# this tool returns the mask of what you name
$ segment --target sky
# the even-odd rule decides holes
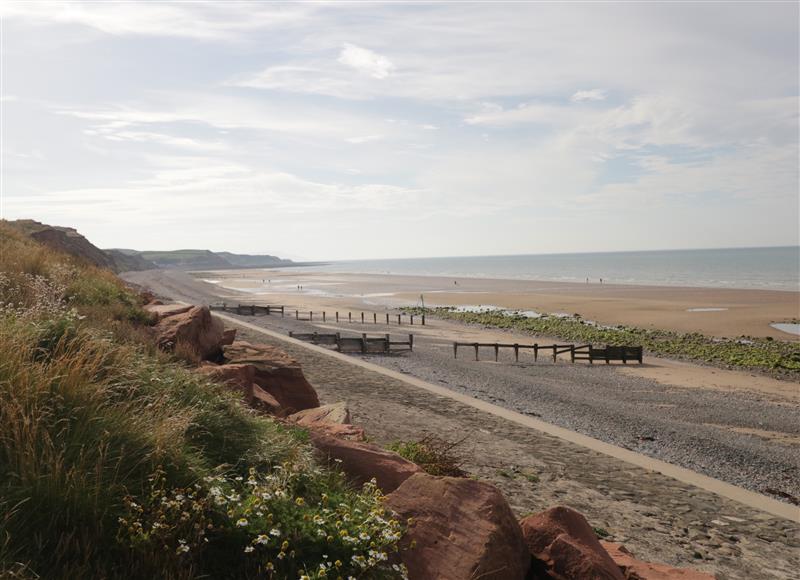
[[[6,2],[2,3],[2,216],[75,227],[98,246],[144,249],[204,248],[306,259],[342,259],[792,245],[800,243],[798,175],[798,3],[714,3],[334,2]]]

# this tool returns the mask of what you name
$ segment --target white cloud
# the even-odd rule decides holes
[[[396,67],[389,59],[377,53],[365,48],[349,43],[345,43],[337,61],[354,69],[375,79],[384,79],[388,77]]]
[[[571,101],[575,102],[592,101],[599,101],[607,99],[607,91],[600,89],[592,89],[590,90],[581,90],[574,93],[571,98]]]

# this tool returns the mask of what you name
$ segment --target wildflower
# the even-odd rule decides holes
[[[272,528],[269,533],[271,535],[275,537],[279,537],[281,534],[280,530],[277,528]]]
[[[248,520],[244,518],[239,518],[241,519],[237,520],[236,525],[238,527],[244,527],[248,525]]]
[[[244,552],[246,553],[250,553],[254,551],[254,547],[252,546],[247,546],[244,548]]]
[[[255,541],[254,542],[262,545],[266,545],[269,541],[269,540],[268,536],[264,534],[259,534]]]

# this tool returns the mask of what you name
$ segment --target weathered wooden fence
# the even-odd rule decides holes
[[[213,310],[236,313],[242,315],[268,315],[280,313],[282,317],[285,315],[285,306],[267,305],[241,304],[232,305],[224,303],[219,304],[210,304],[208,309]]]
[[[416,323],[424,326],[426,322],[425,314],[418,315],[402,313],[397,314],[369,312],[343,312],[335,311],[332,315],[332,319],[338,323],[345,320],[350,324],[359,323],[363,325],[368,324],[376,325],[381,324],[389,325],[394,324],[401,325],[405,324],[412,326]],[[252,315],[280,313],[283,318],[287,311],[286,306],[243,304],[232,305],[223,303],[221,304],[213,304],[208,307],[212,310],[230,312],[242,315]],[[302,311],[296,308],[294,311],[296,320],[307,321],[320,320],[326,323],[330,317],[327,311]]]
[[[369,337],[365,332],[359,337],[344,337],[339,333],[298,333],[290,331],[288,336],[315,344],[335,346],[339,352],[355,352],[365,354],[373,354],[378,353],[387,354],[405,351],[413,351],[414,338],[413,334],[408,334],[408,340],[402,341],[392,340],[389,333],[379,337]]]
[[[559,354],[569,354],[572,364],[577,360],[588,360],[590,364],[596,361],[604,361],[608,363],[613,360],[619,360],[625,364],[629,361],[638,361],[641,365],[643,356],[643,350],[641,346],[636,347],[622,346],[608,346],[601,348],[595,348],[590,345],[561,344],[543,345],[536,343],[529,345],[514,343],[490,343],[468,342],[453,342],[454,358],[457,358],[459,346],[474,349],[475,360],[479,361],[479,352],[481,348],[492,348],[494,352],[494,360],[498,362],[501,349],[513,349],[515,361],[519,362],[520,351],[531,350],[534,356],[534,361],[538,361],[539,351],[547,352],[555,363]]]

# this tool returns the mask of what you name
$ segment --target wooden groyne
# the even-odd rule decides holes
[[[420,315],[401,313],[394,314],[371,312],[351,312],[303,311],[298,309],[294,309],[295,320],[308,321],[316,320],[326,322],[330,319],[338,323],[345,321],[351,324],[370,324],[375,325],[382,324],[389,325],[394,324],[401,326],[405,324],[413,326],[415,323],[423,326],[427,323],[425,314]],[[268,315],[280,313],[282,317],[292,312],[282,305],[229,304],[222,303],[209,305],[211,310],[235,313],[241,315]]]
[[[289,336],[296,339],[305,341],[313,344],[335,346],[337,351],[344,352],[367,354],[388,354],[406,351],[413,352],[414,334],[408,334],[408,340],[392,340],[390,334],[375,337],[371,337],[364,333],[359,337],[344,337],[339,333],[298,333],[290,331]]]
[[[606,346],[598,349],[590,345],[558,344],[542,345],[535,343],[530,345],[515,343],[490,343],[468,342],[453,342],[454,359],[458,357],[458,347],[464,347],[474,349],[475,360],[479,361],[479,352],[481,348],[492,348],[494,352],[494,360],[498,362],[500,349],[513,349],[515,362],[519,362],[520,351],[531,350],[534,356],[534,361],[538,361],[539,351],[547,352],[555,363],[559,354],[569,354],[572,364],[577,360],[587,360],[591,364],[596,361],[603,361],[607,363],[614,361],[622,361],[625,365],[629,361],[638,361],[641,365],[643,361],[643,348],[639,346]]]

